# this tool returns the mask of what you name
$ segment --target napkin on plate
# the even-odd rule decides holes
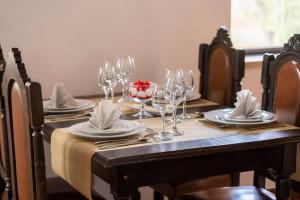
[[[233,105],[235,105],[235,107],[230,114],[230,117],[233,118],[238,118],[242,119],[251,118],[257,118],[261,112],[259,108],[259,105],[256,100],[256,97],[252,96],[252,92],[248,90],[243,90],[238,92],[237,93],[237,102]]]
[[[112,128],[113,127],[117,124],[119,124],[121,123],[120,119],[119,119],[122,113],[117,104],[115,104],[110,100],[102,100],[98,103],[100,104],[96,107],[95,106],[92,113],[91,114],[91,118],[88,120],[97,128],[103,130]]]
[[[54,107],[57,108],[64,108],[73,107],[78,105],[77,101],[75,100],[69,92],[69,91],[66,90],[63,83],[56,83],[52,91],[52,94],[50,98],[49,104]]]

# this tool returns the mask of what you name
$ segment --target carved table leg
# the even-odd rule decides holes
[[[289,177],[284,177],[286,178],[280,177],[282,178],[278,178],[276,182],[276,198],[279,200],[288,200],[290,196],[290,192],[291,186]]]

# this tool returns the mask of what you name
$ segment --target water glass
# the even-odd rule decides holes
[[[162,126],[160,134],[155,136],[155,139],[159,141],[167,141],[172,139],[172,134],[168,133],[170,132],[165,131],[165,115],[167,111],[171,105],[171,102],[169,98],[168,97],[167,99],[168,95],[167,85],[157,85],[155,93],[153,96],[152,101],[152,106],[158,110],[160,112],[162,121]]]
[[[179,71],[181,78],[180,77],[181,81],[178,83],[182,85],[183,93],[183,107],[182,114],[178,116],[179,118],[184,120],[193,118],[186,112],[186,102],[188,97],[193,93],[194,87],[194,78],[193,71],[191,70],[186,70],[180,69]]]
[[[105,94],[105,98],[108,99],[109,92],[111,92],[111,95],[113,101],[114,95],[114,87],[116,86],[117,82],[117,80],[115,68],[112,64],[106,61],[105,60],[105,64],[99,68],[98,79],[98,85],[103,89]]]
[[[168,92],[166,98],[170,100],[171,102],[173,112],[172,116],[172,120],[173,124],[172,129],[168,131],[170,133],[174,135],[174,136],[178,136],[183,135],[184,132],[177,129],[176,111],[178,107],[178,106],[183,100],[183,91],[182,84],[180,84],[181,78],[181,76],[180,71],[176,70],[177,71],[170,71],[170,69],[167,73],[167,79],[166,77],[167,83],[167,88]]]
[[[135,69],[135,63],[133,57],[127,56],[129,57],[123,57],[121,58],[117,57],[116,65],[116,72],[118,80],[122,85],[122,96],[119,100],[119,102],[123,102],[127,101],[127,99],[129,88],[129,83],[131,80],[133,76]]]

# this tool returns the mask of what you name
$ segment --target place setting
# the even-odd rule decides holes
[[[63,83],[56,83],[52,91],[52,93],[49,99],[50,100],[44,100],[43,103],[43,107],[45,115],[45,119],[53,121],[54,120],[58,120],[62,118],[67,119],[71,119],[76,118],[85,117],[89,115],[89,111],[96,105],[93,101],[86,99],[81,99],[73,98],[73,97],[70,93],[65,87]]]
[[[214,110],[204,113],[203,119],[199,119],[199,121],[205,124],[219,128],[238,128],[248,130],[252,130],[268,128],[275,128],[284,127],[285,124],[277,122],[278,118],[278,115],[270,112],[266,111],[260,109],[260,104],[257,103],[256,97],[253,96],[251,91],[247,90],[242,90],[237,93],[235,108],[230,108]]]

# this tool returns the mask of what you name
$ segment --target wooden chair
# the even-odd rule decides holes
[[[43,112],[41,88],[39,83],[31,81],[27,74],[24,64],[20,60],[9,57],[6,61],[5,71],[3,75],[2,89],[3,95],[2,102],[4,101],[6,116],[5,120],[7,129],[3,134],[7,136],[8,148],[9,161],[5,166],[10,169],[10,180],[11,190],[8,195],[7,199],[31,200],[54,199],[86,199],[77,192],[65,193],[50,193],[46,190],[49,188],[49,183],[56,184],[60,183],[46,179],[45,172],[44,154],[43,147],[43,140],[41,132],[41,128],[43,124]],[[13,49],[14,57],[17,58],[20,53],[17,49]]]
[[[6,122],[5,115],[4,102],[2,94],[2,90],[0,86],[0,113],[1,117],[0,122],[0,169],[0,177],[1,175],[0,182],[0,193],[2,193],[1,199],[6,199],[8,198],[7,194],[8,195],[7,191],[10,191],[10,171],[9,167],[6,167],[6,163],[10,162],[9,161],[9,155],[5,153],[8,152],[8,143],[3,141],[7,141],[7,134],[3,133],[6,132]],[[3,75],[5,68],[6,63],[4,58],[3,53],[1,46],[0,47],[0,84],[2,84],[3,76]]]
[[[241,81],[244,76],[245,60],[244,62],[245,54],[245,50],[238,50],[234,49],[230,38],[227,29],[224,27],[220,27],[218,30],[216,35],[210,45],[206,44],[200,44],[199,59],[200,81],[200,93],[203,98],[216,102],[222,105],[233,106],[236,99],[236,92],[241,91]]]
[[[232,106],[235,101],[237,91],[241,90],[241,80],[244,76],[244,62],[245,52],[242,50],[237,50],[233,49],[231,40],[225,27],[220,27],[217,32],[217,34],[210,45],[204,44],[200,44],[199,63],[199,68],[201,73],[200,80],[200,92],[203,98],[205,98],[217,102],[222,105]],[[239,185],[239,175],[237,172],[236,174],[224,175],[195,180],[195,181],[184,183],[175,183],[163,184],[152,186],[155,189],[154,200],[161,200],[163,194],[171,199],[175,199],[178,196],[187,193],[214,188]]]
[[[296,34],[289,39],[288,43],[284,44],[283,48],[279,55],[275,58],[275,56],[268,54],[264,55],[261,79],[261,83],[263,88],[262,101],[262,109],[278,114],[279,118],[279,121],[295,125],[300,127],[300,34]],[[297,195],[300,200],[300,147],[298,144],[297,161],[297,168],[296,172],[292,177],[292,190],[294,191],[293,196],[295,200]],[[255,178],[262,188],[265,184],[265,177],[275,181],[278,178],[274,172],[270,171],[266,172],[255,172]]]

